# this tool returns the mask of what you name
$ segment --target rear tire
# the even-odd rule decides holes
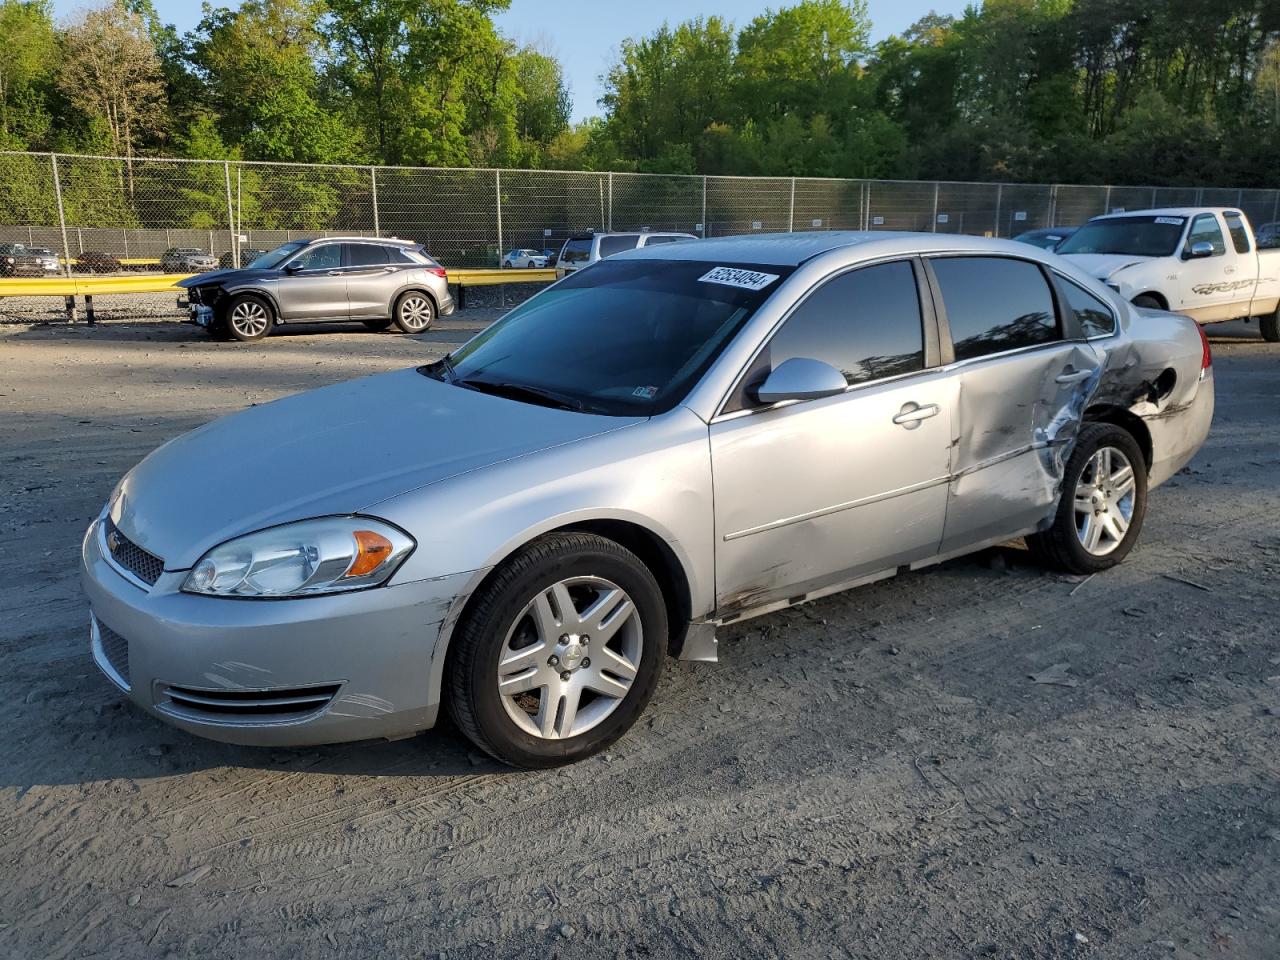
[[[435,308],[431,298],[421,291],[411,290],[403,294],[397,299],[393,309],[394,322],[397,328],[407,334],[415,334],[423,332],[430,327],[435,317]]]
[[[252,342],[260,340],[269,335],[275,324],[274,316],[270,304],[260,297],[249,294],[242,294],[231,299],[227,305],[221,321],[232,338],[242,342]]]
[[[1118,564],[1127,556],[1138,538],[1145,515],[1147,491],[1147,466],[1139,445],[1127,431],[1110,423],[1084,424],[1065,467],[1059,504],[1050,528],[1026,538],[1029,549],[1045,564],[1075,574],[1095,574]]]
[[[535,540],[500,567],[490,581],[475,594],[452,642],[446,669],[449,709],[457,726],[479,748],[512,766],[546,768],[575,762],[607,749],[633,725],[653,695],[667,652],[668,626],[663,595],[651,572],[633,553],[606,538],[584,533],[556,533]]]
[[[1136,297],[1131,301],[1135,306],[1152,309],[1167,309],[1158,299],[1153,296],[1144,294]]]
[[[1262,337],[1265,341],[1273,343],[1280,342],[1280,306],[1278,306],[1276,311],[1272,314],[1260,318],[1260,329]]]

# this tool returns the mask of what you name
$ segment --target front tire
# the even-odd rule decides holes
[[[269,335],[274,326],[274,316],[270,304],[260,297],[245,294],[234,297],[227,305],[224,317],[222,321],[231,337],[242,342],[252,342],[260,340]]]
[[[666,656],[668,629],[664,600],[654,576],[635,555],[611,540],[585,533],[556,533],[537,539],[514,556],[475,595],[453,641],[446,670],[449,707],[456,724],[475,745],[500,760],[518,767],[543,768],[575,762],[607,749],[633,725],[651,698]]]
[[[424,293],[417,291],[408,291],[398,298],[393,310],[394,322],[398,329],[407,334],[421,333],[429,328],[435,317],[435,309],[432,300]]]
[[[1280,342],[1280,306],[1278,306],[1276,311],[1272,314],[1260,318],[1260,331],[1262,336],[1265,341],[1273,343]]]
[[[1167,309],[1159,300],[1153,296],[1144,294],[1136,297],[1132,300],[1133,305],[1144,308],[1153,309]]]
[[[1026,539],[1030,550],[1049,565],[1074,574],[1093,574],[1116,566],[1128,555],[1139,535],[1145,515],[1147,491],[1147,468],[1142,452],[1132,435],[1118,426],[1094,423],[1083,426],[1065,469],[1060,501],[1051,527]]]

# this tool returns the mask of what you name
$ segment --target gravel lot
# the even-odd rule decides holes
[[[722,631],[722,665],[671,663],[644,721],[606,756],[563,771],[517,774],[476,755],[449,729],[408,741],[294,751],[237,748],[191,739],[124,705],[91,663],[76,564],[79,538],[118,476],[158,443],[216,416],[309,387],[434,358],[497,314],[484,309],[445,321],[420,339],[362,331],[285,333],[253,346],[210,342],[191,327],[159,323],[0,327],[0,688],[9,713],[0,758],[0,952],[2,957],[495,956],[1115,957],[1275,959],[1280,950],[1280,437],[1280,348],[1245,339],[1215,342],[1219,413],[1208,445],[1188,470],[1153,495],[1141,545],[1121,568],[1086,582],[1041,571],[1010,546]],[[1028,675],[1065,663],[1076,686],[1035,684]]]

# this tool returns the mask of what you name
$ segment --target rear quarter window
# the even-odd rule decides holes
[[[1086,338],[1111,335],[1115,330],[1116,320],[1111,308],[1101,299],[1069,280],[1062,278],[1061,287],[1068,304],[1072,310]]]
[[[562,263],[584,263],[590,258],[591,238],[570,239],[565,245],[560,257]]]
[[[601,238],[599,247],[600,255],[602,259],[624,251],[635,249],[639,243],[639,236],[607,236]]]

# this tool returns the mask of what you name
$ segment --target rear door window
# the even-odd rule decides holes
[[[1234,212],[1224,214],[1224,219],[1236,253],[1244,254],[1250,252],[1249,234],[1241,214]]]
[[[345,244],[346,251],[347,265],[353,267],[383,266],[388,264],[387,248],[381,245],[371,244]]]
[[[635,249],[639,244],[639,235],[631,235],[629,236],[605,236],[600,239],[600,255],[602,259],[624,251]]]
[[[590,256],[591,238],[576,238],[568,241],[564,247],[560,259],[562,263],[574,264],[587,262]]]
[[[799,305],[768,345],[770,369],[775,369],[785,360],[797,357],[819,359],[841,371],[850,385],[922,370],[924,366],[923,321],[914,272],[910,262],[903,261],[860,268],[826,282]]]
[[[978,257],[935,258],[931,262],[942,295],[956,360],[965,360],[1056,341],[1061,338],[1050,286],[1038,264],[1011,258]]]
[[[675,242],[685,239],[685,238],[673,236],[648,236],[645,240],[644,247]]]
[[[1061,286],[1068,304],[1074,313],[1086,338],[1111,335],[1114,331],[1116,323],[1115,316],[1110,307],[1098,297],[1069,280],[1063,278]]]
[[[1213,248],[1213,256],[1225,255],[1226,246],[1222,231],[1215,216],[1211,214],[1203,214],[1196,217],[1192,224],[1186,242],[1185,248],[1188,252],[1196,243],[1209,242]]]

